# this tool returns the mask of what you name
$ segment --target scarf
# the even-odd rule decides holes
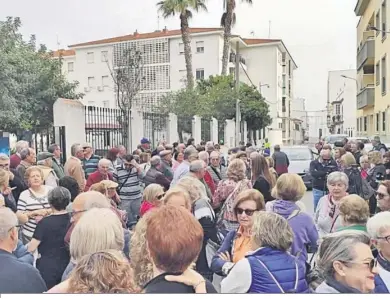
[[[355,288],[347,286],[339,282],[334,279],[327,279],[326,282],[328,285],[336,290],[340,293],[362,293],[362,292]]]
[[[379,251],[377,258],[377,261],[381,267],[387,271],[389,271],[390,273],[390,261],[386,260]]]

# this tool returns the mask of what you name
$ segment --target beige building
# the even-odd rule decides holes
[[[390,130],[390,96],[389,83],[387,78],[390,74],[389,70],[390,48],[390,35],[385,32],[389,30],[387,19],[390,14],[390,2],[383,0],[358,0],[355,9],[355,14],[360,17],[357,27],[357,80],[358,84],[357,101],[357,135],[368,136],[379,135],[383,140],[388,141],[388,137]]]

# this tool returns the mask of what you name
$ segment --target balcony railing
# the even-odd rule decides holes
[[[358,70],[362,68],[366,63],[367,62],[372,62],[372,64],[374,64],[375,50],[375,40],[371,38],[369,39],[368,39],[360,50],[357,55],[357,68]]]
[[[375,90],[374,86],[368,86],[363,89],[357,94],[357,109],[362,109],[366,107],[373,106],[375,102]]]

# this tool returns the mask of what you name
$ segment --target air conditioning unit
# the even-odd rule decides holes
[[[97,88],[99,92],[103,92],[104,91],[104,87],[102,86],[98,86],[98,88]]]
[[[84,90],[84,92],[89,92],[90,90],[90,88],[89,87],[85,87]]]

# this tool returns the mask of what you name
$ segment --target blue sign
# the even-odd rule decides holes
[[[0,137],[0,153],[5,154],[9,156],[10,154],[10,146],[9,137]]]

